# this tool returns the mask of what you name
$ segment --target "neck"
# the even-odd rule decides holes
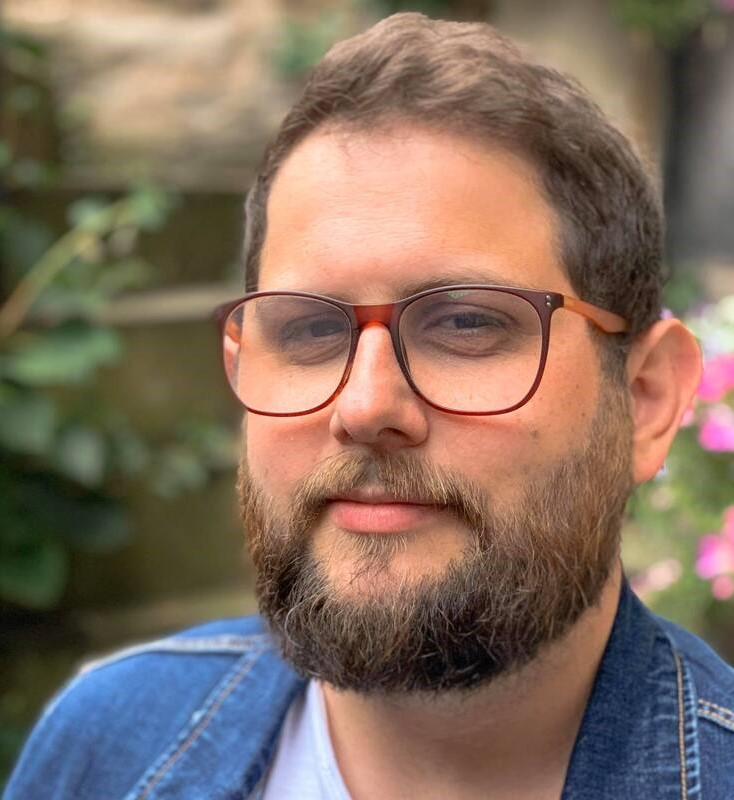
[[[353,798],[434,797],[559,798],[574,742],[615,617],[621,582],[621,567],[617,563],[596,606],[586,611],[565,638],[546,647],[532,663],[471,693],[448,693],[443,696],[365,696],[352,692],[337,692],[327,684],[323,686],[333,748],[344,780]]]

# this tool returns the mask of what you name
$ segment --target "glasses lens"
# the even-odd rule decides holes
[[[406,308],[401,318],[400,335],[404,354],[415,386],[427,400],[445,408],[457,411],[489,413],[506,410],[522,402],[531,390],[539,371],[543,339],[540,317],[530,302],[509,292],[486,289],[464,289],[438,292],[423,296]]]
[[[283,295],[248,298],[229,314],[225,324],[224,341],[225,366],[228,377],[239,399],[251,410],[275,414],[300,413],[314,408],[327,401],[339,385],[347,365],[351,338],[351,328],[348,316],[337,307],[317,299]]]

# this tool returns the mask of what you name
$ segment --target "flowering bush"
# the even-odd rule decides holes
[[[711,581],[713,595],[718,599],[725,600],[734,596],[734,504],[724,512],[724,524],[720,532],[706,535],[700,540],[698,556],[696,563],[696,570],[701,577]]]
[[[721,601],[734,597],[734,295],[721,301],[711,314],[700,315],[691,321],[691,328],[700,336],[704,354],[704,375],[688,423],[698,427],[697,439],[704,452],[727,463],[728,467],[729,504],[720,510],[721,526],[716,530],[703,536],[699,541],[695,568],[698,575],[711,583],[712,596]]]
[[[732,294],[713,304],[698,308],[684,320],[699,339],[704,357],[704,374],[699,388],[669,455],[665,468],[657,478],[639,491],[632,503],[625,558],[634,589],[657,610],[718,641],[730,641],[734,628],[734,467],[734,298]],[[734,657],[733,645],[723,645],[729,656]]]

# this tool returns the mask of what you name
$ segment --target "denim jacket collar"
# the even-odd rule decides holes
[[[619,800],[623,798],[654,797],[658,800],[694,800],[701,797],[695,688],[688,668],[657,621],[635,596],[625,579],[622,586],[615,620],[574,745],[561,800]]]
[[[700,796],[698,741],[695,689],[687,666],[655,619],[639,601],[625,580],[622,587],[615,621],[576,740],[568,770],[562,800],[651,797],[674,800],[693,800]]]
[[[127,800],[177,800],[206,797],[210,800],[258,800],[286,714],[305,684],[281,658],[260,617],[249,617],[232,620],[218,620],[155,642],[135,646],[89,665],[48,706],[26,744],[4,796],[11,800],[47,800],[51,786],[57,800],[96,800],[115,797]],[[621,590],[617,613],[571,755],[561,800],[674,800],[730,800],[734,795],[734,671],[697,637],[647,611],[624,584]]]
[[[573,748],[561,800],[618,800],[622,798],[654,797],[658,800],[694,800],[701,797],[695,688],[686,664],[673,647],[666,633],[623,581],[616,617]],[[240,763],[239,778],[233,774],[233,782],[253,800],[260,796],[262,781],[273,756],[279,731],[291,701],[306,685],[272,654],[241,666],[242,680],[232,675],[229,682],[230,695],[218,711],[216,723],[209,736],[210,748],[217,741],[217,763]],[[237,729],[236,716],[241,711],[238,692],[252,713],[254,704],[262,706],[260,718],[270,722],[260,728],[259,735],[249,737],[247,752],[242,750],[242,739],[231,735]],[[252,696],[252,681],[261,689],[257,696]],[[276,691],[261,691],[268,684]],[[194,759],[201,765],[200,753]]]
[[[219,800],[240,800],[259,797],[262,782],[273,756],[278,737],[288,708],[306,685],[277,654],[270,636],[266,632],[247,637],[248,646],[210,694],[205,704],[193,714],[188,725],[168,750],[159,756],[124,800],[173,800],[177,798],[215,798]]]

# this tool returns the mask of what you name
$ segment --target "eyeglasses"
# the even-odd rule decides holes
[[[630,327],[622,317],[564,294],[490,285],[454,285],[423,291],[391,304],[356,305],[314,294],[286,291],[255,292],[218,308],[216,314],[220,325],[226,375],[237,397],[251,413],[283,417],[313,413],[327,406],[347,383],[362,329],[371,324],[381,324],[389,330],[398,363],[411,389],[430,406],[449,413],[468,415],[493,415],[511,412],[529,401],[540,384],[548,353],[551,316],[561,308],[580,314],[606,334],[623,333]]]

